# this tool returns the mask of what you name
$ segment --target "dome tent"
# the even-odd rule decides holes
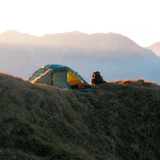
[[[91,88],[91,86],[79,75],[74,71],[68,67],[62,65],[54,64],[50,64],[45,66],[44,66],[40,68],[40,69],[33,73],[31,77],[28,80],[32,83],[42,83],[58,87],[58,88],[67,89],[73,89],[85,91],[86,90],[90,90]]]

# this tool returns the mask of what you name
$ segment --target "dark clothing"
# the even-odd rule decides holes
[[[91,84],[100,84],[106,82],[102,79],[104,78],[101,76],[99,71],[95,71],[97,72],[93,72],[91,82]]]

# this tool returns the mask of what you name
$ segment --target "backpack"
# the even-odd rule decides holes
[[[103,78],[100,74],[100,72],[98,71],[94,72],[93,71],[91,82],[93,84],[97,84],[104,83]]]

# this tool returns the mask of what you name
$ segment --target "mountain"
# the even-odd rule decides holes
[[[111,33],[106,34],[102,33],[98,33],[90,35],[76,31],[74,32],[62,33],[50,35],[46,35],[42,37],[38,37],[27,34],[22,34],[16,31],[11,30],[0,34],[0,72],[5,72],[26,79],[36,70],[42,66],[48,64],[61,64],[66,65],[71,68],[78,72],[90,83],[91,76],[94,71],[99,70],[106,81],[112,80],[125,79],[137,79],[142,77],[146,80],[153,81],[160,83],[160,59],[155,53],[150,50],[143,48],[139,46],[134,42],[130,39],[126,37],[119,34]]]
[[[152,50],[155,54],[156,52],[156,56],[157,54],[160,58],[160,42],[156,42],[158,43],[155,43],[148,47],[146,48]]]
[[[141,160],[158,160],[160,156],[159,148],[160,140],[159,132],[160,128],[159,124],[160,120],[160,86],[152,83],[146,82],[142,80],[132,81],[121,81],[114,83],[105,83],[98,86],[93,86],[93,91],[85,92],[61,90],[50,86],[35,85],[21,79],[12,77],[4,74],[0,74],[0,159],[3,160],[64,160],[104,160],[108,159],[117,160]]]

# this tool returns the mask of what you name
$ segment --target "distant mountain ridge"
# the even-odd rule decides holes
[[[150,46],[145,48],[152,50],[155,54],[156,52],[156,56],[157,54],[160,58],[160,42],[157,42],[153,44]]]
[[[160,58],[153,52],[138,45],[130,39],[126,37],[119,34],[113,33],[98,33],[90,35],[83,33],[78,31],[48,35],[41,37],[32,36],[28,34],[22,34],[16,31],[11,30],[0,34],[0,72],[5,72],[26,79],[29,75],[42,66],[48,64],[61,64],[66,65],[70,67],[81,74],[85,77],[89,82],[93,71],[99,70],[102,74],[106,80],[131,79],[135,79],[142,78],[160,83],[159,71],[158,67],[160,67]]]

